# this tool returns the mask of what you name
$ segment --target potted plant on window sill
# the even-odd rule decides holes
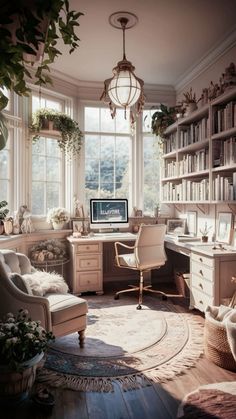
[[[70,156],[79,154],[82,144],[83,134],[79,127],[78,123],[73,119],[67,115],[58,111],[51,109],[43,108],[38,110],[33,114],[32,119],[32,124],[30,125],[30,129],[33,135],[32,139],[35,141],[40,138],[40,133],[42,134],[44,130],[49,131],[56,130],[57,141],[60,149]]]

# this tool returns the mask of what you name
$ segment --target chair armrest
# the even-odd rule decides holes
[[[119,262],[119,257],[118,246],[133,250],[135,246],[132,246],[126,245],[123,243],[119,242],[115,242],[114,244],[115,248],[115,257],[116,263],[118,267],[122,267]]]

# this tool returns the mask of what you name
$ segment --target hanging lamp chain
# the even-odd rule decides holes
[[[119,22],[121,26],[123,34],[123,60],[126,60],[125,42],[125,33],[126,27],[129,21],[130,20],[125,17],[122,17],[118,19]]]

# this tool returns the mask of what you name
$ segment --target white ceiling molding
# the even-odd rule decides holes
[[[229,50],[236,45],[236,27],[230,34],[214,47],[209,50],[202,58],[200,61],[187,70],[181,78],[177,82],[174,86],[177,94],[180,91],[194,79],[198,77],[199,75],[205,71],[211,66],[222,56]]]

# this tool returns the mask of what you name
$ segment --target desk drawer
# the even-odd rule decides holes
[[[191,290],[193,287],[195,288],[199,291],[203,292],[211,297],[212,295],[213,297],[213,281],[208,281],[201,277],[197,275],[192,275],[191,280]]]
[[[203,264],[212,268],[214,267],[214,260],[215,259],[211,258],[201,255],[193,253],[191,255],[191,260],[199,263]]]
[[[76,277],[76,286],[77,292],[95,291],[100,292],[102,291],[102,276],[100,271],[92,271],[88,272],[80,272],[82,273],[77,272]]]
[[[102,251],[102,243],[87,243],[83,244],[78,244],[76,248],[76,253],[80,253],[78,254],[85,253],[101,253]]]
[[[194,288],[192,288],[191,303],[191,305],[203,312],[205,312],[208,305],[213,305],[213,297],[211,297],[207,295],[202,292],[197,290]]]
[[[191,266],[191,274],[199,276],[201,278],[207,279],[209,281],[213,281],[214,279],[214,270],[211,268],[202,264],[203,263],[199,263],[192,261]]]
[[[81,255],[76,255],[76,271],[93,270],[100,270],[102,265],[101,260],[101,255],[87,255],[89,256]]]

